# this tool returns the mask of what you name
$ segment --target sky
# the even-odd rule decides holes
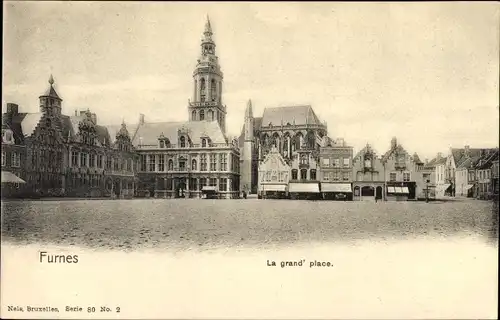
[[[217,3],[197,2],[5,2],[4,6],[3,96],[2,109],[7,102],[19,103],[21,112],[38,112],[38,98],[47,88],[49,75],[53,73],[56,89],[63,100],[63,113],[70,114],[88,108],[97,114],[99,124],[137,123],[140,112],[148,122],[188,120],[187,104],[193,93],[192,73],[200,53],[200,42],[207,15],[210,17],[216,49],[224,76],[223,103],[228,106],[227,129],[229,135],[240,135],[247,101],[252,99],[254,116],[261,116],[266,107],[310,104],[322,121],[327,121],[330,138],[343,138],[358,151],[368,143],[380,154],[388,150],[394,135],[407,151],[431,159],[438,152],[447,153],[450,147],[496,147],[499,140],[499,44],[500,7],[497,3],[447,2],[410,3],[266,2]]]

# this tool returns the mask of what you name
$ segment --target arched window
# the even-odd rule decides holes
[[[196,112],[194,109],[192,112],[192,120],[195,121],[196,119]]]
[[[181,148],[185,148],[186,146],[186,140],[184,136],[181,136],[180,139],[180,146]]]
[[[200,120],[200,121],[204,121],[205,119],[205,117],[204,110],[200,110],[200,116],[199,114]]]
[[[202,147],[206,147],[207,146],[207,142],[206,139],[202,139]]]
[[[192,167],[191,169],[195,171],[197,170],[197,163],[196,159],[193,159],[192,162]]]
[[[297,133],[293,139],[293,144],[294,150],[300,150],[301,144],[302,135],[299,131],[298,135]]]
[[[168,164],[168,169],[169,171],[173,171],[174,168],[173,161],[172,159],[169,159]]]
[[[210,121],[214,121],[215,119],[215,115],[213,110],[210,110],[209,113],[210,114],[209,119]]]
[[[201,78],[200,83],[200,98],[201,102],[204,102],[206,98],[206,86],[205,79],[203,78]]]
[[[211,99],[212,101],[216,101],[216,97],[217,93],[216,83],[215,79],[212,79],[211,82]]]
[[[301,180],[306,180],[307,178],[307,169],[301,169]]]
[[[165,146],[165,141],[164,140],[160,140],[160,148],[164,148]]]
[[[310,180],[316,180],[316,171],[315,169],[311,169],[310,172]]]
[[[292,180],[297,180],[298,178],[298,171],[297,169],[293,169],[292,172]]]

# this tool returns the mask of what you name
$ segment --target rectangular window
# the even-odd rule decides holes
[[[12,161],[11,166],[14,167],[20,167],[20,153],[16,152],[13,152],[12,155]]]
[[[200,157],[200,171],[207,171],[207,155],[205,154],[201,154]]]
[[[310,169],[310,180],[316,180],[316,170],[312,169],[311,171]]]
[[[111,170],[112,168],[112,160],[111,156],[108,155],[106,158],[106,168],[107,170]]]
[[[407,182],[410,181],[410,172],[404,172],[403,175],[403,181]]]
[[[209,186],[217,186],[217,178],[210,178],[209,181]]]
[[[292,180],[297,180],[298,178],[298,171],[295,169],[293,169],[292,172]]]
[[[97,166],[98,168],[102,168],[103,164],[103,156],[101,155],[97,155]]]
[[[227,154],[221,153],[220,156],[220,171],[227,171]]]
[[[163,154],[159,155],[159,170],[160,172],[164,172],[165,170],[165,156],[166,155]],[[162,140],[161,142],[163,142]]]
[[[334,163],[333,166],[336,167],[340,167],[340,159],[334,159]]]
[[[113,159],[113,170],[116,171],[120,170],[120,161],[118,159],[114,158]]]
[[[95,167],[95,165],[96,155],[94,154],[90,154],[89,167]]]
[[[186,171],[186,162],[184,161],[179,161],[179,170],[182,171]]]
[[[349,167],[350,163],[350,159],[348,158],[344,158],[343,161],[344,167]]]
[[[325,181],[329,181],[329,173],[327,172],[326,171],[323,175],[323,180]]]
[[[349,172],[343,172],[343,179],[344,181],[348,181],[349,179]]]
[[[156,170],[156,168],[155,155],[148,155],[148,166],[149,172],[155,172]]]
[[[2,151],[2,160],[1,165],[4,166],[6,165],[6,152],[4,151]]]
[[[71,161],[72,167],[78,167],[78,152],[74,151],[72,151],[71,156]]]
[[[206,186],[207,184],[207,178],[200,178],[200,190],[204,187],[202,186]]]
[[[220,178],[219,183],[219,191],[227,191],[227,178]]]
[[[217,170],[216,166],[217,166],[216,158],[216,154],[211,154],[209,155],[210,157],[210,171],[215,171]]]
[[[328,167],[330,164],[330,159],[328,158],[323,158],[322,161],[323,166]]]
[[[390,173],[390,181],[396,181],[396,173]]]
[[[86,167],[87,165],[87,154],[83,152],[81,152],[80,155],[80,167]]]

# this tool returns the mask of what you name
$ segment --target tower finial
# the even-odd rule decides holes
[[[203,33],[208,34],[212,34],[212,30],[209,17],[207,13],[207,19],[205,27],[205,32]]]
[[[51,86],[55,83],[54,82],[53,76],[51,73],[48,81]]]

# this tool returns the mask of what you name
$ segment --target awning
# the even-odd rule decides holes
[[[285,192],[286,190],[286,185],[284,184],[264,184],[266,185],[262,185],[262,190],[267,191],[280,191]]]
[[[1,183],[25,183],[25,181],[17,176],[11,172],[7,171],[1,171]]]
[[[290,183],[289,186],[289,192],[302,193],[319,193],[319,184],[317,183]]]
[[[400,187],[394,187],[395,191],[395,193],[403,193],[402,188]]]
[[[394,187],[388,186],[388,192],[391,193],[395,193],[395,191]]]
[[[443,192],[451,186],[451,184],[445,184],[441,185],[437,185],[436,187],[436,191],[441,192]]]
[[[475,185],[467,185],[465,189],[468,190],[474,186]]]
[[[216,191],[216,186],[203,186],[202,189],[202,191]]]
[[[409,190],[408,187],[402,187],[402,193],[409,194]]]
[[[321,191],[324,192],[338,192],[351,193],[352,191],[351,186],[350,184],[338,183],[321,183]]]

